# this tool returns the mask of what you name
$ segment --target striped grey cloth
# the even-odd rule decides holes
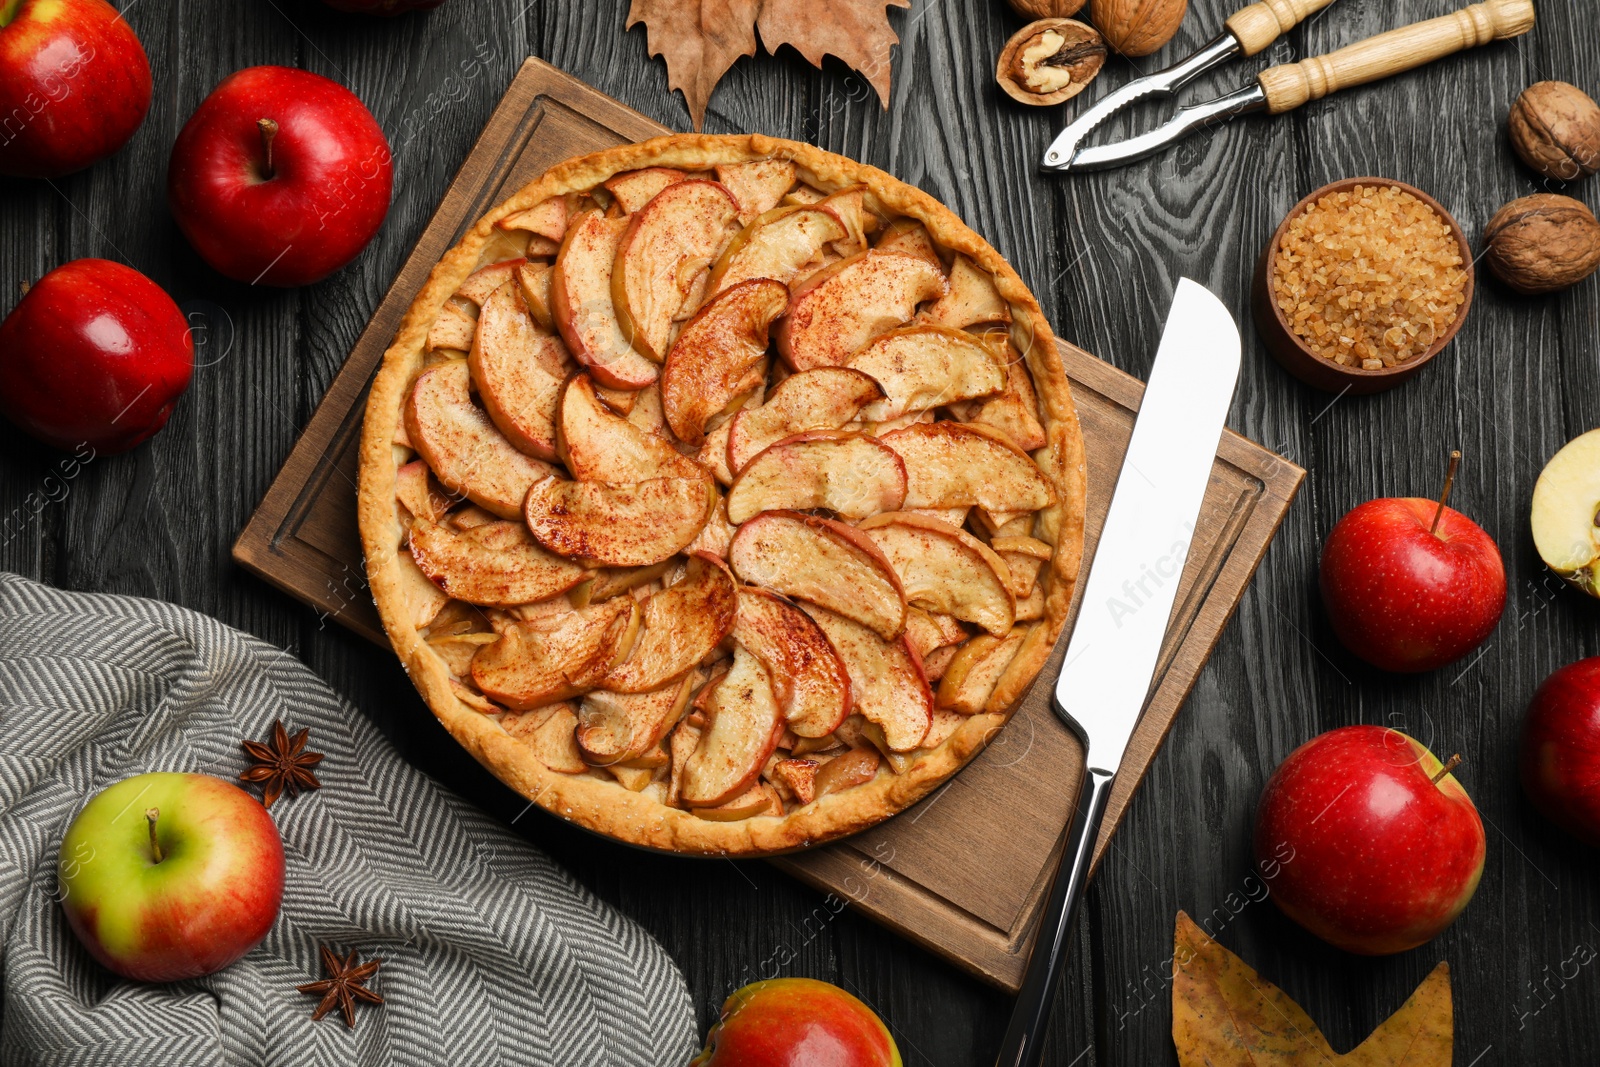
[[[4,952],[0,1063],[172,1067],[183,1065],[426,1064],[681,1067],[693,1051],[692,1009],[680,973],[649,935],[596,899],[546,858],[403,762],[370,724],[290,655],[208,618],[167,604],[125,597],[63,593],[12,575],[0,575],[0,952]],[[95,791],[127,775],[148,770],[200,771],[231,778],[245,765],[238,740],[267,737],[275,718],[312,730],[312,747],[323,752],[320,791],[280,800],[272,810],[287,849],[287,882],[283,911],[265,941],[241,961],[206,979],[157,987],[121,981],[96,965],[73,937],[55,898],[58,843],[73,816]],[[317,946],[385,960],[373,985],[387,1005],[358,1005],[358,1026],[348,1032],[336,1011],[317,1024],[309,1019],[316,1002],[294,986],[322,978]]]

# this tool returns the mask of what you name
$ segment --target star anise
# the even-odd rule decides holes
[[[262,803],[268,810],[286,789],[294,797],[301,789],[314,790],[322,785],[310,769],[323,760],[324,754],[305,750],[310,730],[302,729],[291,738],[280,719],[276,722],[269,742],[241,741],[241,747],[255,763],[239,775],[241,782],[264,783]]]
[[[324,970],[330,977],[319,981],[297,986],[298,992],[322,997],[312,1016],[312,1021],[319,1021],[336,1006],[340,1008],[348,1029],[355,1027],[355,1000],[359,999],[369,1003],[381,1005],[385,1002],[382,996],[365,987],[364,982],[377,972],[383,960],[377,957],[357,966],[357,954],[353,949],[343,961],[325,945],[319,947]]]

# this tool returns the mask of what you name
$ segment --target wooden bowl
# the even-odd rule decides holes
[[[1373,177],[1357,177],[1328,184],[1307,196],[1284,218],[1258,261],[1252,295],[1254,318],[1259,334],[1273,358],[1295,377],[1321,390],[1359,394],[1372,394],[1392,388],[1414,376],[1453,340],[1468,316],[1475,289],[1474,254],[1460,225],[1440,203],[1423,191],[1400,181]],[[1431,207],[1452,229],[1466,268],[1465,297],[1454,322],[1430,348],[1399,365],[1375,370],[1344,366],[1316,353],[1294,334],[1270,290],[1271,268],[1290,222],[1326,194],[1346,191],[1357,185],[1399,187]]]

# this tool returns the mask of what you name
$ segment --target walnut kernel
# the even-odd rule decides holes
[[[1078,94],[1098,75],[1107,55],[1107,47],[1099,33],[1090,26],[1069,19],[1051,18],[1036,21],[1023,28],[1007,42],[997,63],[996,80],[1007,94],[1021,103],[1040,106],[1060,103]]]
[[[1575,86],[1560,81],[1544,81],[1532,85],[1521,94],[1510,111],[1508,129],[1514,149],[1528,166],[1549,178],[1571,181],[1586,177],[1600,170],[1600,105]]]
[[[1542,294],[1568,288],[1600,269],[1600,223],[1586,205],[1572,198],[1551,194],[1538,194],[1511,201],[1496,214],[1485,229],[1486,263],[1500,280],[1519,294]]]

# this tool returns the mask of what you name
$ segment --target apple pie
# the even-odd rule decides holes
[[[361,452],[360,523],[371,587],[394,650],[448,732],[505,783],[562,818],[635,845],[687,853],[768,854],[813,845],[867,828],[916,802],[960,769],[1001,728],[1045,662],[1064,624],[1080,560],[1084,495],[1083,441],[1054,338],[1038,304],[1008,263],[938,201],[878,170],[804,144],[757,136],[673,135],[559,164],[487,214],[436,267],[387,353],[369,397]]]

